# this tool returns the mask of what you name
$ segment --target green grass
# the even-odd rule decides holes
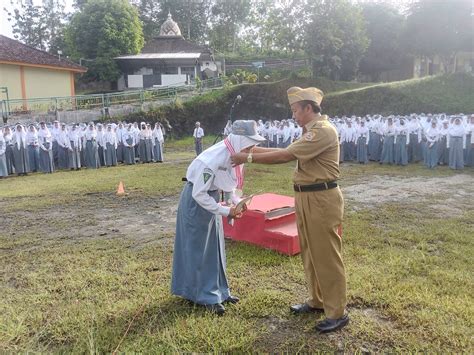
[[[0,352],[36,352],[97,353],[113,352],[117,347],[122,352],[164,353],[177,352],[270,352],[359,351],[382,352],[407,351],[473,353],[474,309],[472,263],[474,255],[474,210],[466,208],[462,214],[442,217],[429,206],[443,202],[431,197],[404,203],[383,203],[376,208],[347,204],[344,225],[344,258],[347,270],[350,326],[333,335],[318,335],[312,330],[316,320],[313,316],[294,317],[288,314],[288,306],[306,299],[304,276],[300,258],[284,256],[246,244],[227,241],[227,272],[232,291],[241,297],[241,304],[228,306],[225,317],[216,317],[169,294],[173,238],[172,227],[143,229],[149,221],[142,217],[157,209],[166,217],[167,209],[159,206],[164,196],[170,205],[176,204],[187,164],[193,157],[192,140],[170,142],[165,149],[172,162],[75,172],[61,172],[50,175],[35,174],[21,178],[10,178],[0,181],[0,334]],[[427,170],[419,164],[403,167],[342,165],[342,188],[368,182],[373,175],[401,178],[419,176],[425,179],[439,177],[448,179],[456,174],[447,169]],[[246,165],[246,192],[266,191],[292,195],[291,179],[294,163],[278,166]],[[118,231],[103,228],[104,219],[129,219],[136,222],[128,232],[110,222]],[[121,198],[113,196],[118,182],[124,180],[128,196]],[[157,227],[166,221],[157,219]],[[87,226],[87,236],[80,231]],[[474,176],[472,170],[463,173]]]
[[[331,92],[325,98],[322,105],[323,111],[331,115],[397,114],[426,113],[474,113],[474,77],[469,74],[452,74],[443,76],[429,77],[382,84],[370,85],[366,87]]]
[[[124,119],[128,121],[146,120],[151,122],[168,120],[173,127],[172,134],[178,137],[190,136],[196,120],[200,121],[206,133],[217,133],[222,132],[229,117],[231,107],[237,95],[241,95],[243,101],[234,107],[232,115],[233,119],[248,119],[279,120],[291,117],[286,91],[289,87],[296,86],[304,87],[315,86],[323,90],[325,94],[322,104],[322,112],[330,116],[379,114],[388,115],[407,115],[413,113],[440,113],[455,114],[460,113],[469,114],[474,112],[474,75],[465,73],[458,73],[448,75],[428,77],[380,84],[331,81],[325,78],[295,78],[282,80],[275,82],[236,85],[231,87],[202,94],[184,103],[178,101],[170,105],[165,105],[149,112],[134,113]]]

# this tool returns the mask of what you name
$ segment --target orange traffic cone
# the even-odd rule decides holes
[[[121,196],[125,195],[125,193],[124,186],[122,181],[121,180],[118,186],[116,194],[119,196]]]

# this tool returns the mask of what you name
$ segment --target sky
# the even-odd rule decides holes
[[[3,9],[6,8],[11,11],[13,7],[10,2],[12,1],[16,3],[26,0],[0,0],[0,34],[8,37],[13,38],[11,23],[7,21],[7,17]],[[406,7],[412,0],[352,0],[355,2],[387,2],[399,7],[402,8]],[[63,0],[66,6],[66,11],[71,13],[72,9],[73,0]],[[33,3],[39,5],[42,3],[42,0],[33,0]]]
[[[15,7],[11,5],[11,1],[15,4],[25,0],[0,0],[0,34],[8,37],[13,38],[11,23],[7,21],[7,16],[4,10],[6,7],[10,12]],[[68,12],[72,11],[73,0],[64,0],[65,6],[66,11]],[[33,0],[34,5],[41,5],[42,0]]]

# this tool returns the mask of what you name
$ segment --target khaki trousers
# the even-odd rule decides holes
[[[342,222],[344,205],[342,194],[339,187],[327,190],[310,192],[295,192],[295,201],[297,223],[302,257],[307,283],[309,288],[310,298],[306,301],[311,307],[324,308],[326,318],[335,319],[343,316],[346,305],[346,287],[345,270],[341,255],[342,241],[337,231]]]

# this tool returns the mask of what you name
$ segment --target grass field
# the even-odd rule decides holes
[[[232,292],[241,297],[240,304],[228,306],[225,317],[216,317],[169,294],[176,205],[186,168],[193,155],[190,140],[169,143],[166,148],[166,163],[130,166],[9,178],[0,181],[0,351],[89,353],[124,352],[262,352],[359,351],[379,352],[408,351],[474,353],[474,277],[472,269],[474,255],[474,169],[456,173],[444,168],[429,170],[419,164],[406,167],[346,164],[342,166],[341,184],[346,201],[344,228],[344,257],[347,270],[350,326],[335,334],[319,335],[313,329],[317,319],[313,316],[296,317],[289,314],[287,306],[305,300],[306,294],[301,258],[284,256],[249,245],[227,241],[227,272]],[[291,195],[292,164],[278,166],[246,166],[246,192],[265,191]],[[118,198],[114,193],[119,181],[123,181],[128,195]]]

